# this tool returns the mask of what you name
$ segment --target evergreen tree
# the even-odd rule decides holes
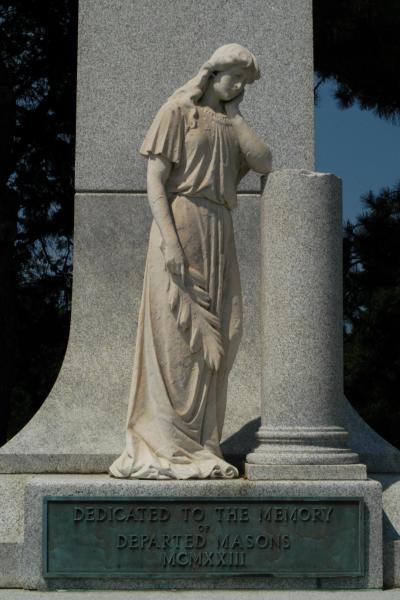
[[[7,382],[0,387],[1,424],[0,444],[24,424],[40,405],[54,382],[65,349],[68,330],[72,256],[73,177],[77,27],[77,2],[73,0],[14,0],[0,3],[0,72],[3,98],[1,119],[7,124],[7,134],[1,145],[2,156],[0,214],[2,225],[0,239],[2,255],[0,266],[0,310],[3,328],[1,340],[6,360],[0,363],[0,382]],[[16,378],[12,372],[11,364],[16,370]]]
[[[15,127],[15,100],[12,87],[5,68],[0,64],[0,130],[2,134],[0,138],[0,347],[2,351],[2,363],[0,367],[0,445],[6,438],[10,407],[10,398],[15,385],[16,363],[16,348],[15,333],[16,319],[15,310],[16,280],[14,264],[14,248],[16,239],[17,207],[12,191],[8,189],[7,182],[11,164],[11,156]]]
[[[362,109],[372,110],[378,116],[398,121],[400,113],[400,79],[398,75],[398,66],[400,62],[400,0],[313,0],[314,24],[314,66],[321,82],[328,80],[336,81],[336,96],[341,106],[347,108],[357,101]]]
[[[398,403],[400,376],[400,348],[399,344],[400,314],[400,225],[399,221],[400,191],[398,187],[392,190],[385,189],[377,197],[370,193],[363,198],[365,210],[354,223],[348,223],[344,231],[345,390],[349,399],[369,424],[390,441],[400,447],[400,407]],[[314,66],[320,83],[328,80],[336,82],[335,95],[341,108],[346,108],[357,102],[361,109],[370,110],[380,117],[400,123],[400,81],[397,72],[400,55],[400,4],[398,0],[313,0],[314,26]]]
[[[376,196],[370,192],[363,199],[365,210],[358,218],[355,224],[348,223],[345,229],[344,246],[345,369],[345,387],[348,397],[368,423],[395,445],[400,446],[400,405],[399,401],[400,379],[400,185],[393,189],[384,189]]]

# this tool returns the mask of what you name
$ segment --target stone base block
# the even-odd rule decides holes
[[[383,537],[384,541],[383,554],[383,564],[384,568],[383,573],[384,586],[390,588],[400,588],[400,473],[395,474],[373,474],[371,477],[381,483],[383,490]]]
[[[253,464],[245,463],[245,476],[250,480],[289,480],[293,481],[304,480],[366,480],[366,466],[361,464],[335,465],[307,465]]]
[[[29,477],[25,475],[0,475],[0,588],[5,587],[19,587],[22,574],[22,559],[24,534],[24,495],[25,487]]]
[[[27,482],[25,500],[25,532],[23,566],[20,586],[29,589],[47,590],[64,589],[111,589],[116,590],[161,589],[249,589],[270,590],[289,589],[353,589],[380,588],[382,584],[382,528],[381,487],[378,482],[369,480],[359,481],[250,481],[246,480],[162,481],[117,480],[101,475],[37,475]],[[291,499],[298,502],[307,499],[343,499],[362,498],[364,502],[364,532],[365,568],[364,575],[352,577],[298,577],[262,575],[242,576],[237,577],[226,574],[210,579],[199,574],[192,576],[190,571],[185,578],[96,578],[44,578],[42,569],[43,501],[45,496],[104,498],[128,498],[132,499],[149,498],[178,498],[184,501],[192,498],[208,500],[228,498],[246,500]]]

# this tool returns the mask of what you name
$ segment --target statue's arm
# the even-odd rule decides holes
[[[164,242],[163,253],[166,266],[171,273],[184,278],[184,256],[175,227],[167,196],[166,186],[172,167],[172,163],[161,155],[150,155],[148,159],[147,180],[148,199],[154,219],[157,224]]]
[[[267,146],[249,126],[240,114],[236,114],[234,118],[231,119],[242,153],[243,153],[250,168],[259,173],[266,174],[270,172],[272,168],[272,155],[270,150]]]
[[[268,147],[248,125],[242,116],[239,110],[239,105],[243,98],[243,93],[226,104],[225,107],[227,115],[230,119],[239,143],[242,153],[243,153],[250,168],[259,173],[266,174],[272,170],[272,153]]]

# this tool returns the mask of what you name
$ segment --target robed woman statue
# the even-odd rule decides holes
[[[231,213],[237,204],[236,189],[239,181],[250,168],[264,175],[271,170],[271,152],[242,118],[239,108],[246,85],[259,78],[259,70],[253,53],[238,44],[229,44],[219,48],[194,78],[172,95],[157,113],[139,152],[148,159],[148,198],[154,219],[151,228],[139,320],[128,412],[126,449],[109,469],[113,477],[149,479],[231,478],[238,477],[237,469],[224,460],[220,448],[226,403],[228,377],[240,342],[242,327],[242,298]]]

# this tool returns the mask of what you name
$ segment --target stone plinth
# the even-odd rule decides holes
[[[262,424],[257,434],[259,447],[247,457],[246,474],[252,479],[361,479],[366,477],[366,466],[359,464],[358,456],[347,447],[348,434],[344,428],[345,408],[343,397],[342,270],[342,235],[341,182],[336,176],[290,169],[270,174],[263,196],[261,208],[261,343],[262,352],[261,405]]]
[[[31,478],[26,487],[26,520],[23,576],[19,585],[31,589],[172,589],[309,589],[380,588],[382,584],[381,485],[374,481],[344,482],[324,481],[320,482],[250,481],[242,480],[168,481],[112,480],[106,476],[42,475]],[[362,498],[364,502],[364,539],[365,575],[356,577],[275,577],[259,575],[234,577],[224,576],[212,579],[202,576],[168,579],[93,578],[87,579],[81,578],[43,579],[42,571],[43,497],[48,496],[72,496],[87,497],[122,497],[136,499],[147,497],[219,499],[217,498],[266,499],[291,498],[301,500],[305,498],[338,499]]]
[[[383,576],[384,586],[388,588],[400,588],[400,474],[393,475],[375,474],[371,476],[382,484],[383,492],[382,500],[383,506],[383,537],[384,541],[383,552]]]

